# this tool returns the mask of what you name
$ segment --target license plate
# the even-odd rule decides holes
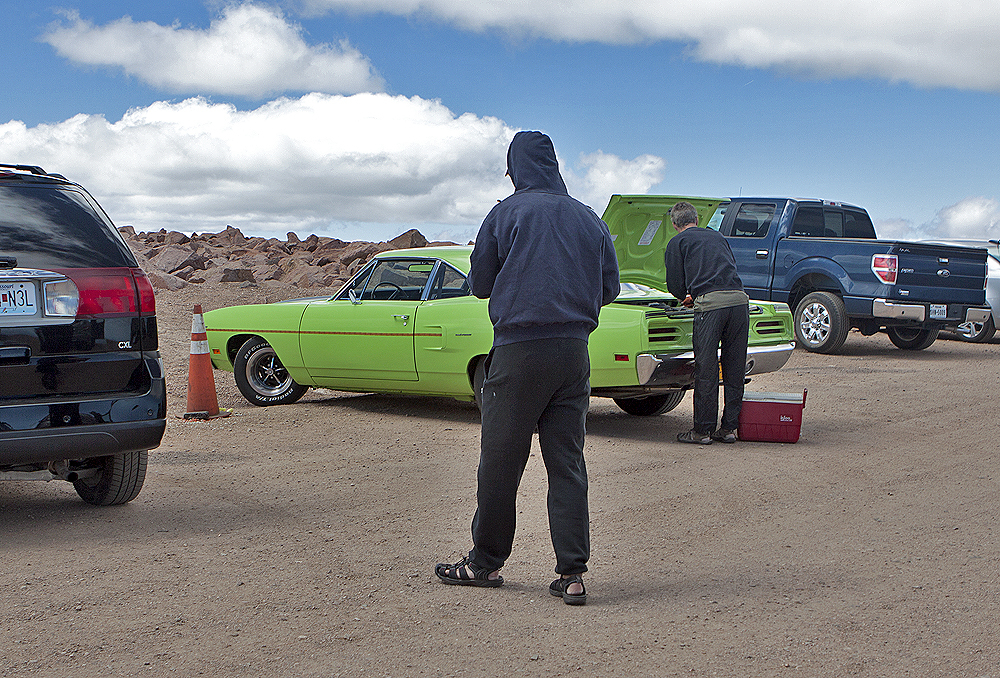
[[[34,284],[25,282],[13,282],[11,283],[0,283],[0,315],[33,315],[37,312]]]
[[[930,304],[930,318],[935,319],[947,319],[947,305],[943,304]]]

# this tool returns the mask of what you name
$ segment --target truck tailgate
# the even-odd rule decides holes
[[[898,256],[898,276],[893,292],[895,298],[916,301],[931,301],[937,303],[954,303],[972,305],[985,305],[984,280],[987,254],[985,250],[976,248],[907,242],[895,242],[891,251]]]

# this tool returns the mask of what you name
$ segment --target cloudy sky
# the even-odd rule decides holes
[[[249,235],[320,234],[346,239],[386,240],[414,226],[431,239],[469,240],[492,205],[513,190],[504,176],[506,146],[517,129],[538,129],[552,135],[570,192],[601,213],[612,193],[660,193],[715,196],[766,195],[813,197],[854,203],[869,208],[881,237],[1000,237],[1000,4],[993,0],[905,0],[889,4],[864,0],[718,0],[698,3],[660,0],[281,0],[266,2],[73,0],[5,0],[0,4],[6,60],[0,111],[0,162],[40,165],[86,185],[118,224],[145,230],[217,231],[232,223]]]

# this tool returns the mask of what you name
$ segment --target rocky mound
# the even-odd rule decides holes
[[[419,231],[412,229],[387,242],[374,243],[365,241],[345,242],[338,239],[313,235],[301,241],[294,233],[289,233],[285,242],[276,238],[247,237],[237,228],[229,227],[222,232],[190,235],[163,230],[149,233],[137,233],[129,226],[119,229],[155,288],[177,290],[192,284],[227,282],[258,284],[270,281],[301,288],[323,288],[338,287],[355,273],[375,254],[389,250],[431,245]]]

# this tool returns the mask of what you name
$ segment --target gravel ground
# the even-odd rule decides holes
[[[229,373],[215,372],[221,406],[235,409],[231,418],[207,422],[184,421],[191,310],[295,296],[294,289],[221,284],[157,293],[162,349],[169,379],[169,423],[162,446],[151,454],[145,488],[125,507],[99,508],[82,503],[67,483],[0,483],[0,676],[232,676],[290,678],[349,676],[646,676],[999,678],[996,634],[1000,611],[995,521],[998,505],[997,343],[978,345],[943,339],[920,353],[896,350],[884,335],[866,338],[852,332],[842,355],[825,356],[796,351],[783,371],[754,379],[750,391],[809,391],[799,443],[690,446],[672,440],[690,425],[690,396],[673,412],[654,418],[629,417],[608,400],[594,398],[588,422],[593,552],[586,607],[569,607],[547,593],[554,563],[547,532],[544,470],[536,452],[522,482],[518,535],[502,589],[443,587],[432,574],[434,562],[458,559],[469,547],[479,435],[476,407],[446,399],[312,392],[292,407],[255,408],[240,399]]]

